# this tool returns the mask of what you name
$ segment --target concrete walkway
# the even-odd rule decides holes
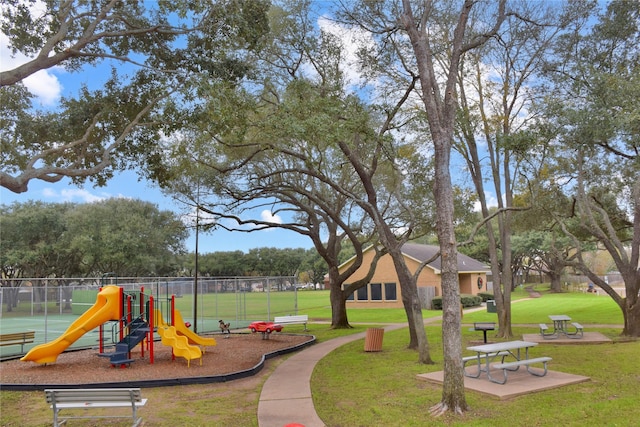
[[[300,425],[306,427],[324,427],[322,420],[318,417],[313,404],[310,385],[311,377],[314,367],[318,361],[335,349],[345,344],[365,337],[365,332],[337,338],[311,346],[290,357],[278,366],[265,382],[259,399],[258,412],[258,426],[263,427],[283,427],[289,425]],[[395,324],[384,327],[385,331],[389,331],[404,328],[408,324]]]
[[[311,376],[317,362],[332,351],[345,344],[360,339],[364,339],[366,332],[341,337],[311,346],[290,357],[277,367],[264,384],[259,400],[258,411],[258,427],[284,427],[288,425],[308,427],[326,427],[315,411],[310,386]],[[409,327],[407,323],[386,325],[385,332]],[[423,320],[425,325],[443,320],[441,315]],[[485,309],[484,306],[472,309],[465,310],[465,314]]]

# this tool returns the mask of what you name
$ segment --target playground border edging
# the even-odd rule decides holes
[[[123,387],[144,388],[165,387],[186,385],[219,383],[231,381],[249,377],[259,373],[263,368],[266,360],[279,356],[295,352],[310,346],[316,343],[316,337],[313,335],[309,335],[310,339],[309,341],[290,347],[264,354],[259,362],[253,367],[245,370],[222,375],[151,380],[112,382],[97,383],[57,384],[4,384],[0,383],[0,390],[7,391],[41,391],[50,388],[64,389],[83,388],[112,388]]]

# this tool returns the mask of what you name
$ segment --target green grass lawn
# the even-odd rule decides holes
[[[443,387],[415,379],[417,374],[443,370],[441,331],[439,327],[427,326],[427,332],[434,365],[421,365],[416,362],[416,353],[405,348],[409,338],[406,329],[385,333],[383,352],[365,353],[361,339],[343,346],[321,360],[314,371],[311,383],[316,410],[327,426],[462,426],[553,426],[557,425],[570,426],[598,425],[607,426],[635,426],[640,416],[638,401],[639,379],[636,360],[640,350],[640,342],[594,345],[544,345],[544,354],[553,357],[549,369],[591,377],[590,382],[539,392],[505,401],[501,401],[475,392],[466,392],[466,399],[471,409],[461,417],[449,415],[435,420],[428,415],[429,407],[439,402]],[[464,347],[471,340],[478,340],[477,335],[463,328]],[[525,333],[536,333],[538,329],[515,327],[514,332],[518,337]],[[620,329],[602,329],[606,335],[619,334]]]
[[[638,402],[639,378],[635,361],[640,348],[639,341],[599,345],[561,345],[545,344],[545,354],[553,358],[549,369],[591,377],[590,382],[537,393],[507,401],[500,401],[475,392],[466,392],[466,398],[471,410],[461,417],[449,415],[439,419],[431,419],[428,414],[429,407],[440,402],[442,387],[416,380],[416,374],[443,370],[441,328],[437,326],[426,326],[431,355],[436,364],[427,366],[418,364],[415,351],[405,349],[409,339],[406,329],[385,333],[383,353],[365,353],[361,340],[343,346],[321,360],[314,371],[312,385],[315,406],[320,417],[330,426],[379,426],[468,425],[486,426],[507,425],[528,425],[539,426],[556,425],[579,426],[586,425],[628,426],[635,425],[640,413]],[[528,294],[516,290],[513,296],[512,313],[513,332],[516,339],[527,333],[538,333],[537,323],[549,323],[548,315],[565,314],[584,325],[587,331],[598,331],[615,340],[620,334],[623,318],[619,307],[609,297],[580,293],[552,294],[542,292],[542,298],[527,299]],[[497,315],[481,309],[465,313],[462,322],[489,321],[497,322]],[[463,326],[463,347],[480,337]],[[427,312],[425,318],[431,317],[431,312]]]
[[[566,293],[561,294],[545,294],[540,298],[529,299],[512,302],[512,324],[529,324],[550,323],[548,316],[556,314],[565,314],[571,317],[573,321],[583,324],[623,325],[623,319],[622,312],[614,301],[607,296],[597,296],[586,293]],[[484,310],[466,314],[463,318],[463,322],[496,321],[497,315],[493,313],[488,313]]]
[[[548,369],[591,377],[589,382],[536,393],[503,402],[471,391],[465,395],[471,409],[462,416],[447,416],[433,420],[428,414],[429,407],[439,402],[443,390],[440,386],[417,380],[416,374],[442,370],[442,341],[439,320],[426,327],[434,365],[419,365],[415,351],[407,350],[408,329],[385,333],[383,352],[363,352],[363,340],[354,341],[339,348],[321,360],[314,370],[311,387],[317,412],[329,427],[384,426],[502,426],[545,426],[549,425],[580,426],[587,425],[634,426],[640,417],[638,394],[640,383],[636,360],[640,350],[640,341],[595,345],[562,345],[544,344],[545,354],[553,358]],[[283,359],[279,358],[270,362],[257,377],[227,384],[214,384],[145,389],[142,394],[153,401],[164,401],[170,396],[173,410],[159,406],[145,408],[140,412],[146,425],[163,426],[189,425],[194,426],[257,426],[256,413],[260,391],[266,377]],[[514,293],[512,310],[515,339],[526,333],[538,333],[537,323],[548,322],[549,314],[566,314],[584,325],[586,331],[598,331],[614,339],[621,333],[622,313],[608,297],[580,293],[562,294],[544,294],[541,298],[527,299],[527,292],[519,290]],[[354,328],[350,330],[331,330],[325,322],[330,319],[329,291],[298,291],[298,313],[307,315],[318,323],[310,325],[311,332],[323,341],[347,334],[362,332],[372,325],[406,322],[403,309],[349,309],[348,316]],[[44,426],[51,424],[51,412],[44,401],[43,392],[0,392],[0,426]],[[463,322],[496,321],[496,314],[482,309],[464,314]],[[470,340],[478,340],[478,333],[462,327],[464,348]],[[286,331],[291,333],[302,332],[303,325],[289,325]],[[440,311],[424,310],[425,319],[442,315]],[[77,425],[127,425],[101,422],[93,424],[83,423]],[[24,415],[23,408],[31,409]]]

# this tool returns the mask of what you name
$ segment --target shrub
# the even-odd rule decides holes
[[[484,299],[478,295],[463,294],[460,301],[464,308],[471,307],[480,306]],[[435,310],[442,310],[442,297],[434,297],[432,300],[432,308]]]
[[[472,295],[464,294],[465,295],[461,295],[461,302],[464,308],[465,307],[473,307],[480,306],[483,300],[482,297],[476,295]]]
[[[494,297],[493,293],[485,292],[479,292],[477,295],[482,298],[482,302],[486,302],[488,300],[493,300],[494,298]]]

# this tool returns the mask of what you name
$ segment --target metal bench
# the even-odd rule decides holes
[[[501,382],[496,380],[495,382],[502,384],[506,383],[507,379],[507,371],[515,371],[521,366],[526,366],[527,372],[532,375],[541,377],[547,375],[547,363],[553,359],[550,357],[537,357],[539,358],[525,359],[512,362],[503,363],[499,363],[492,366],[495,369],[502,369],[504,374],[504,381]],[[530,370],[530,365],[543,363],[544,372],[540,373],[535,371]]]
[[[142,419],[137,417],[137,408],[145,405],[148,400],[142,398],[140,388],[104,388],[102,389],[46,389],[45,392],[47,401],[54,413],[53,424],[56,427],[64,423],[69,419],[125,418],[132,417],[132,425],[137,426],[141,424]],[[81,416],[77,415],[60,417],[60,410],[88,410],[94,408],[131,408],[132,412],[131,416],[114,414],[110,410],[108,415],[85,415]]]
[[[509,355],[510,353],[507,351],[500,351],[502,352],[491,353],[487,354],[488,357],[493,358],[499,356],[503,357],[504,361],[504,357]],[[478,355],[475,355],[471,356],[467,356],[462,358],[463,362],[463,365],[470,361],[478,359]]]
[[[307,331],[308,315],[289,315],[287,316],[274,317],[274,323],[283,325],[288,324],[304,324],[304,331]]]
[[[582,338],[583,336],[583,326],[577,322],[573,322],[572,325],[575,329],[575,332],[570,332],[572,333],[567,332],[567,336],[570,338],[575,338],[573,339]]]
[[[21,353],[24,353],[24,345],[29,344],[34,342],[35,335],[35,331],[28,331],[24,332],[13,333],[3,334],[0,335],[0,346],[17,345],[21,345]]]
[[[549,329],[547,325],[543,323],[540,323],[539,325],[541,336],[545,339],[551,339],[557,337],[556,331],[549,333],[546,331]]]
[[[501,352],[490,353],[482,356],[478,355],[468,356],[462,358],[464,375],[468,377],[474,378],[478,378],[483,371],[482,366],[482,360],[486,357],[492,359],[496,357],[502,357],[501,361],[504,362],[505,357],[511,354],[507,351],[499,351]],[[472,375],[468,374],[466,370],[466,366],[467,362],[471,362],[472,361],[477,361],[478,365],[478,370],[477,374]]]

